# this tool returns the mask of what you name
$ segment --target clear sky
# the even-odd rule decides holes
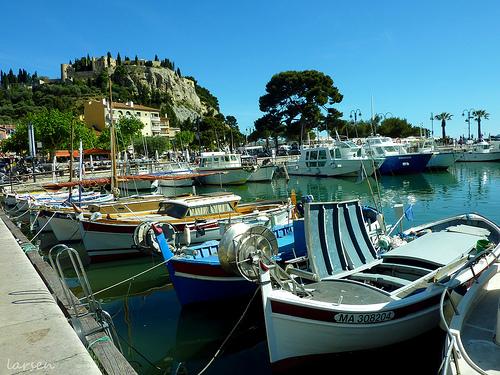
[[[446,112],[454,115],[447,125],[447,134],[455,137],[469,133],[462,112],[466,109],[483,109],[490,114],[489,120],[482,120],[483,133],[500,134],[500,0],[462,1],[399,0],[395,1],[354,0],[348,1],[271,1],[190,1],[151,0],[146,2],[124,0],[116,1],[37,1],[17,0],[3,3],[0,27],[0,69],[7,73],[11,68],[17,75],[19,68],[54,78],[60,78],[60,65],[88,55],[93,56],[118,55],[153,60],[156,54],[160,60],[167,58],[186,75],[192,76],[218,98],[222,114],[235,116],[242,131],[253,127],[254,121],[262,115],[258,107],[259,97],[265,94],[265,86],[274,74],[290,70],[316,70],[330,76],[345,99],[335,107],[348,119],[351,111],[359,109],[364,120],[372,117],[372,99],[374,113],[391,113],[396,117],[407,119],[412,125],[433,128],[436,135],[441,135],[440,122],[430,122],[431,114]],[[477,123],[471,122],[471,133],[477,136]]]

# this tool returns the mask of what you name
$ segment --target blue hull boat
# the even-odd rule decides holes
[[[218,254],[219,241],[208,241],[200,245],[185,249],[183,254],[174,256],[167,243],[161,230],[155,230],[156,238],[164,258],[175,290],[181,305],[185,305],[199,302],[230,298],[251,294],[257,289],[258,284],[249,281],[242,277],[225,271],[220,262]],[[277,261],[282,262],[295,258],[299,258],[305,255],[307,251],[305,243],[304,226],[303,220],[297,220],[290,224],[275,226],[271,228],[277,239],[278,245]]]
[[[422,173],[425,169],[429,161],[433,154],[424,154],[416,153],[414,154],[406,154],[386,156],[386,159],[382,165],[378,170],[379,173],[384,174],[409,174]]]

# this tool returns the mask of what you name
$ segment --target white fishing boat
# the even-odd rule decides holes
[[[299,159],[286,162],[286,168],[289,175],[324,177],[358,176],[362,167],[363,167],[367,176],[372,175],[383,164],[385,159],[382,157],[377,157],[373,158],[361,155],[361,147],[352,142],[339,141],[332,144],[320,145],[312,147],[302,146]]]
[[[235,256],[235,265],[243,276],[261,283],[263,304],[270,360],[274,368],[284,368],[291,363],[309,360],[318,355],[365,350],[395,344],[414,337],[438,326],[440,319],[440,297],[449,278],[475,255],[478,241],[488,241],[495,244],[492,248],[492,254],[480,257],[456,276],[457,283],[461,284],[472,281],[474,277],[490,267],[500,252],[500,227],[482,216],[471,213],[455,216],[407,230],[403,236],[382,239],[385,248],[389,242],[393,248],[384,252],[374,246],[363,223],[359,201],[338,203],[313,203],[306,205],[305,232],[310,270],[289,269],[288,273],[296,276],[285,279],[286,273],[256,248],[249,252],[249,245],[244,246],[246,253]],[[312,281],[304,285],[297,282],[299,277]]]
[[[243,166],[256,167],[248,180],[250,182],[255,182],[270,181],[272,180],[277,169],[277,165],[273,164],[270,160],[266,163],[265,161],[260,165],[258,164],[256,159],[252,156],[248,155],[241,155],[241,162]]]
[[[446,327],[447,335],[445,342],[445,355],[440,374],[445,375],[449,374],[458,375],[487,374],[491,375],[500,373],[500,311],[499,307],[500,287],[500,264],[496,263],[477,277],[475,281],[462,298],[452,290],[456,287],[455,279],[450,280],[449,287],[442,295],[442,307],[441,312],[442,324]],[[450,296],[456,305],[448,304],[446,310],[444,303]],[[451,314],[451,322],[447,313]]]
[[[216,173],[199,177],[200,183],[207,185],[232,185],[243,184],[251,177],[252,173],[256,168],[252,166],[243,166],[241,162],[241,156],[238,154],[229,154],[222,152],[203,152],[199,159],[199,167],[197,168],[197,172],[202,173]]]
[[[481,162],[500,161],[500,141],[494,141],[490,143],[484,140],[482,140],[477,143],[470,146],[465,146],[461,151],[457,160],[459,162]]]

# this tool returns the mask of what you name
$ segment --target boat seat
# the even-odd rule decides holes
[[[460,224],[462,225],[458,225],[450,227],[447,230],[451,232],[455,232],[468,234],[487,237],[490,233],[490,231],[485,228],[476,227],[468,225]]]
[[[304,222],[305,228],[307,250],[313,272],[318,275],[318,280],[364,265],[378,258],[368,235],[365,224],[361,206],[358,200],[344,202],[319,203],[311,203],[306,205]]]

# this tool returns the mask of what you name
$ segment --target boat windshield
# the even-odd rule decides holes
[[[179,218],[179,219],[184,217],[188,208],[188,207],[181,205],[173,203],[160,203],[158,214],[167,215],[172,217]]]

